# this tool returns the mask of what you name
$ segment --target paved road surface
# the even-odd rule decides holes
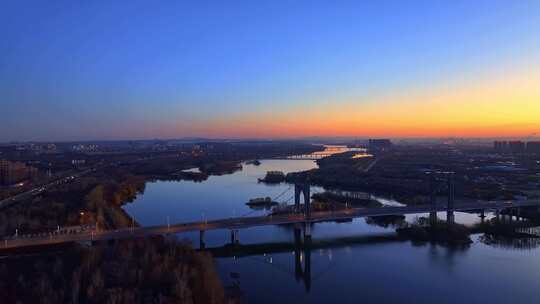
[[[72,175],[62,177],[55,180],[44,185],[38,186],[28,191],[21,193],[9,198],[0,201],[0,210],[4,208],[8,207],[21,202],[25,200],[48,190],[52,187],[60,185],[60,184],[70,182],[80,177],[95,171],[103,169],[109,166],[115,166],[119,165],[119,161],[106,164],[102,164],[96,167],[90,168],[84,171],[72,174]],[[165,155],[167,156],[155,157],[146,157],[126,162],[131,164],[139,162],[142,162],[159,158],[169,158],[177,156]]]
[[[16,195],[7,199],[0,201],[0,209],[2,209],[23,201],[33,196],[41,193],[48,190],[50,188],[61,184],[70,182],[93,171],[94,169],[89,169],[84,171],[72,174],[72,175],[62,177],[55,180],[44,185],[38,186],[28,191],[23,192]]]
[[[176,224],[169,226],[163,226],[127,228],[111,231],[103,231],[99,232],[89,231],[77,234],[63,234],[59,235],[51,234],[43,236],[28,238],[20,238],[4,240],[0,245],[0,249],[18,248],[32,246],[58,244],[77,241],[105,240],[127,238],[135,236],[146,236],[206,230],[229,229],[239,229],[260,226],[329,221],[344,220],[361,217],[415,214],[422,213],[446,211],[446,207],[443,203],[434,208],[429,205],[398,207],[366,208],[353,208],[336,211],[314,212],[308,219],[302,214],[286,214],[267,216],[233,218]],[[509,208],[540,206],[540,199],[514,202],[479,202],[456,205],[453,211],[466,211],[482,209],[487,210],[501,210]]]

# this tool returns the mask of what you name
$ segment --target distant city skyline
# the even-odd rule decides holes
[[[8,1],[0,4],[0,107],[0,141],[70,141],[199,137],[214,138],[292,138],[322,136],[414,138],[421,137],[524,137],[540,131],[540,1],[375,1],[368,3],[353,1],[256,1],[187,1],[151,3],[145,1],[91,2],[55,1]]]

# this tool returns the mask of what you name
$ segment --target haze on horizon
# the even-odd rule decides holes
[[[153,3],[146,1],[8,1],[0,3],[0,98],[1,108],[0,141],[25,140],[78,140],[201,137],[248,138],[284,138],[308,136],[369,136],[414,137],[447,136],[473,137],[521,136],[540,131],[540,1],[371,1],[176,1]]]

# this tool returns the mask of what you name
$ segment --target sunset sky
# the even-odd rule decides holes
[[[540,131],[540,1],[329,1],[7,1],[0,3],[0,141],[23,140],[73,140],[205,137],[232,138],[290,138],[308,136],[468,137],[523,136]]]

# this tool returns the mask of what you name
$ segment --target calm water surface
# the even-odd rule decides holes
[[[216,259],[217,268],[226,286],[238,283],[248,303],[456,303],[540,303],[540,293],[536,290],[540,283],[540,253],[537,248],[517,249],[506,243],[500,246],[486,245],[480,241],[480,235],[474,236],[474,243],[465,249],[450,249],[436,245],[415,245],[408,241],[398,241],[393,238],[394,229],[367,224],[365,218],[346,223],[320,223],[313,226],[313,246],[307,251],[282,251],[244,257]],[[124,208],[141,224],[145,226],[195,220],[265,214],[265,211],[253,211],[244,204],[251,198],[268,196],[275,197],[284,192],[279,201],[286,201],[293,194],[285,184],[273,186],[257,183],[257,178],[262,177],[269,169],[290,172],[305,170],[317,167],[313,161],[301,160],[264,160],[260,166],[244,165],[243,170],[229,175],[211,177],[206,181],[199,183],[186,181],[148,183],[144,194]],[[278,242],[294,243],[294,233],[292,227],[256,227],[239,231],[240,244],[270,244]],[[211,231],[206,233],[206,247],[220,247],[230,242],[230,231]],[[457,213],[456,220],[467,225],[480,221],[477,215]],[[177,237],[191,239],[197,248],[199,241],[199,233],[186,233]],[[381,198],[384,204],[395,205],[396,201],[386,201]],[[407,216],[410,221],[422,215]],[[327,246],[319,246],[321,240],[327,241]],[[305,264],[310,261],[307,272]],[[318,187],[312,191],[322,191]]]

